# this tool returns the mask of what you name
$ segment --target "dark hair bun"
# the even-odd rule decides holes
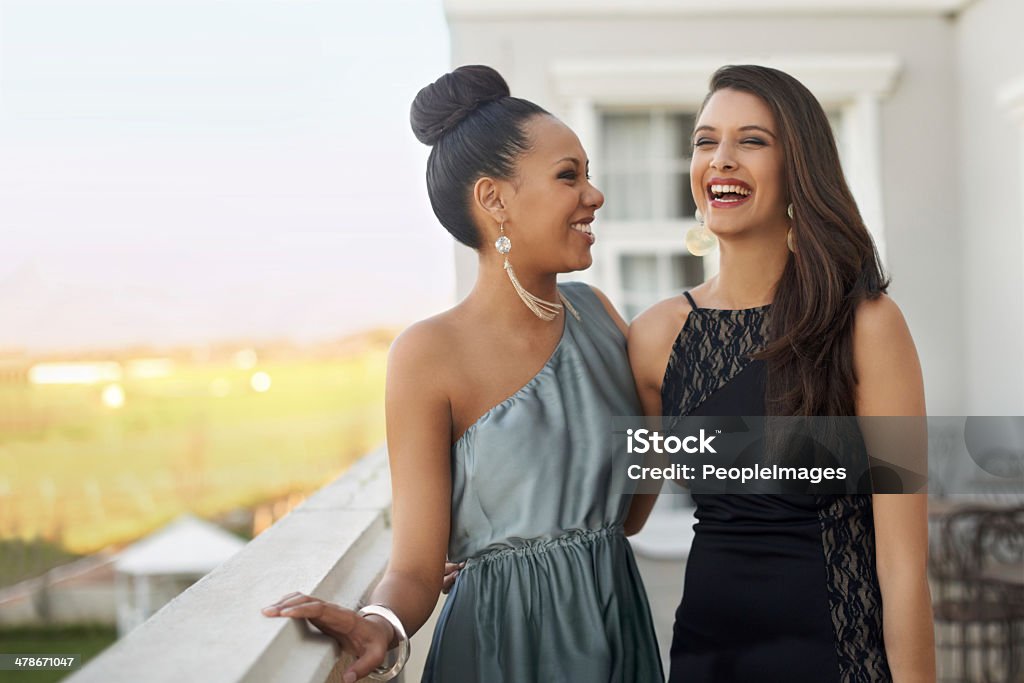
[[[431,146],[437,143],[443,134],[456,126],[481,105],[510,96],[510,90],[504,78],[492,68],[484,65],[469,65],[460,67],[441,77],[433,83],[421,89],[413,101],[410,114],[410,120],[413,131],[419,141]]]

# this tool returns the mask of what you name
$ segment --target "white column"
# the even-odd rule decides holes
[[[596,163],[595,157],[599,152],[599,118],[594,102],[588,98],[576,98],[571,101],[569,108],[569,119],[566,123],[575,131],[590,158],[592,166]]]
[[[134,597],[130,590],[130,577],[119,571],[115,572],[115,596],[117,620],[118,637],[120,638],[126,635],[130,630],[131,613]]]
[[[998,97],[998,103],[1019,126],[1017,159],[1019,188],[1018,190],[1019,212],[1017,219],[1022,245],[1022,250],[1019,261],[1022,272],[1024,272],[1024,77],[1021,77],[1001,88]],[[1019,414],[1024,415],[1024,403],[1021,404]],[[1022,301],[1024,301],[1024,291],[1022,291]],[[1024,375],[1020,380],[1024,385]],[[1022,350],[1024,352],[1024,345],[1020,345]]]
[[[617,268],[612,261],[616,257],[609,243],[609,235],[601,230],[602,213],[598,212],[595,227],[597,242],[593,251],[594,265],[586,271],[566,274],[559,277],[561,281],[581,280],[597,286],[617,305],[621,305],[621,286],[618,280]],[[603,166],[600,157],[600,119],[597,107],[591,98],[573,98],[568,101],[565,122],[577,135],[589,159],[591,168],[595,171]]]
[[[459,243],[452,238],[455,256],[456,299],[460,300],[469,294],[476,280],[478,265],[478,256],[476,251]]]
[[[866,225],[876,244],[882,263],[886,266],[886,248],[883,204],[882,199],[882,129],[880,119],[880,98],[876,93],[862,92],[843,110],[844,144],[843,157],[845,162],[847,179]]]

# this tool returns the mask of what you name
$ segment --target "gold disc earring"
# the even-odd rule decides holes
[[[698,225],[689,229],[686,234],[685,243],[688,251],[695,256],[704,256],[710,253],[717,245],[717,237],[705,225],[704,216],[698,208],[694,215]]]
[[[790,252],[795,253],[796,251],[792,227],[790,227],[787,232],[786,243],[787,241],[787,246]],[[793,203],[789,203],[787,207],[787,215],[791,222],[793,221],[794,215]]]

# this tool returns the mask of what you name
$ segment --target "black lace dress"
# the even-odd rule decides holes
[[[881,597],[875,565],[875,539],[870,495],[694,495],[696,514],[695,538],[688,558],[683,597],[676,614],[671,651],[670,683],[736,682],[781,683],[872,683],[892,681],[883,645]],[[662,389],[664,415],[750,416],[765,414],[764,363],[749,357],[764,346],[770,308],[722,310],[700,309],[687,293],[693,308],[672,349]]]

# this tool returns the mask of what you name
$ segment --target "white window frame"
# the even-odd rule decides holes
[[[651,219],[639,219],[645,224],[655,221],[669,220],[677,221],[688,216],[669,217],[659,213],[668,207],[667,180],[672,174],[679,173],[689,175],[690,159],[689,153],[686,157],[669,159],[664,156],[653,156],[646,159],[647,163],[643,170],[657,179],[651,190]],[[628,115],[634,114],[644,116],[650,119],[651,151],[667,143],[669,119],[675,115],[692,115],[696,110],[647,106],[642,108],[632,107],[627,109],[619,108],[600,108],[598,112],[598,120],[605,116]],[[600,183],[606,171],[621,171],[620,168],[609,169],[604,163],[597,167],[592,160],[592,168],[597,169],[594,175],[601,189],[606,189]],[[599,155],[604,151],[603,147],[592,150]],[[615,223],[626,222],[630,219],[617,219]],[[684,199],[691,199],[688,188]]]
[[[595,230],[601,237],[595,252],[595,270],[585,277],[595,278],[596,282],[622,309],[623,315],[628,317],[627,306],[636,302],[628,301],[632,293],[625,289],[620,261],[622,256],[655,256],[657,264],[655,299],[648,305],[679,292],[671,281],[670,258],[677,255],[689,255],[680,236],[680,225],[685,230],[692,225],[693,219],[688,216],[670,217],[664,214],[667,203],[665,177],[680,170],[677,166],[681,161],[655,157],[648,159],[647,171],[659,177],[651,192],[651,218],[603,220],[599,212]],[[677,114],[693,114],[696,107],[598,107],[593,111],[600,134],[601,118],[606,115],[637,113],[651,117],[652,146],[656,146],[667,138],[665,127],[670,116]],[[717,258],[713,254],[703,259],[704,277],[709,277],[709,269],[717,268]],[[590,146],[598,157],[604,149],[599,146]],[[603,163],[598,167],[592,159],[592,167],[603,168]],[[599,182],[602,173],[596,173]]]
[[[605,241],[595,258],[595,262],[612,265],[602,273],[604,279],[598,284],[619,307],[623,316],[629,318],[626,307],[633,303],[628,297],[621,278],[622,270],[619,266],[620,256],[654,256],[656,260],[657,297],[652,303],[680,292],[673,287],[671,265],[671,257],[676,256],[690,256],[679,239],[663,238],[639,241],[635,240],[617,239],[613,237]],[[708,277],[706,269],[703,274]]]
[[[549,75],[556,102],[561,105],[559,113],[574,129],[591,155],[592,166],[600,167],[600,111],[641,107],[696,111],[705,95],[710,75],[721,65],[731,63],[755,63],[778,68],[796,77],[817,96],[825,110],[839,112],[841,153],[846,176],[861,213],[877,247],[883,264],[887,264],[883,201],[882,133],[880,119],[881,101],[892,92],[902,67],[898,56],[883,53],[852,55],[806,54],[744,57],[736,55],[667,58],[663,59],[629,58],[594,60],[562,60],[551,63]],[[664,238],[672,239],[670,250],[680,252],[683,240],[676,220],[668,235],[664,226],[654,226],[641,236],[605,235],[605,252],[596,260],[595,281],[613,298],[621,293],[612,268],[602,268],[601,263],[617,263],[618,248],[636,252],[638,245],[665,244]],[[717,273],[717,250],[705,258],[705,277]]]

